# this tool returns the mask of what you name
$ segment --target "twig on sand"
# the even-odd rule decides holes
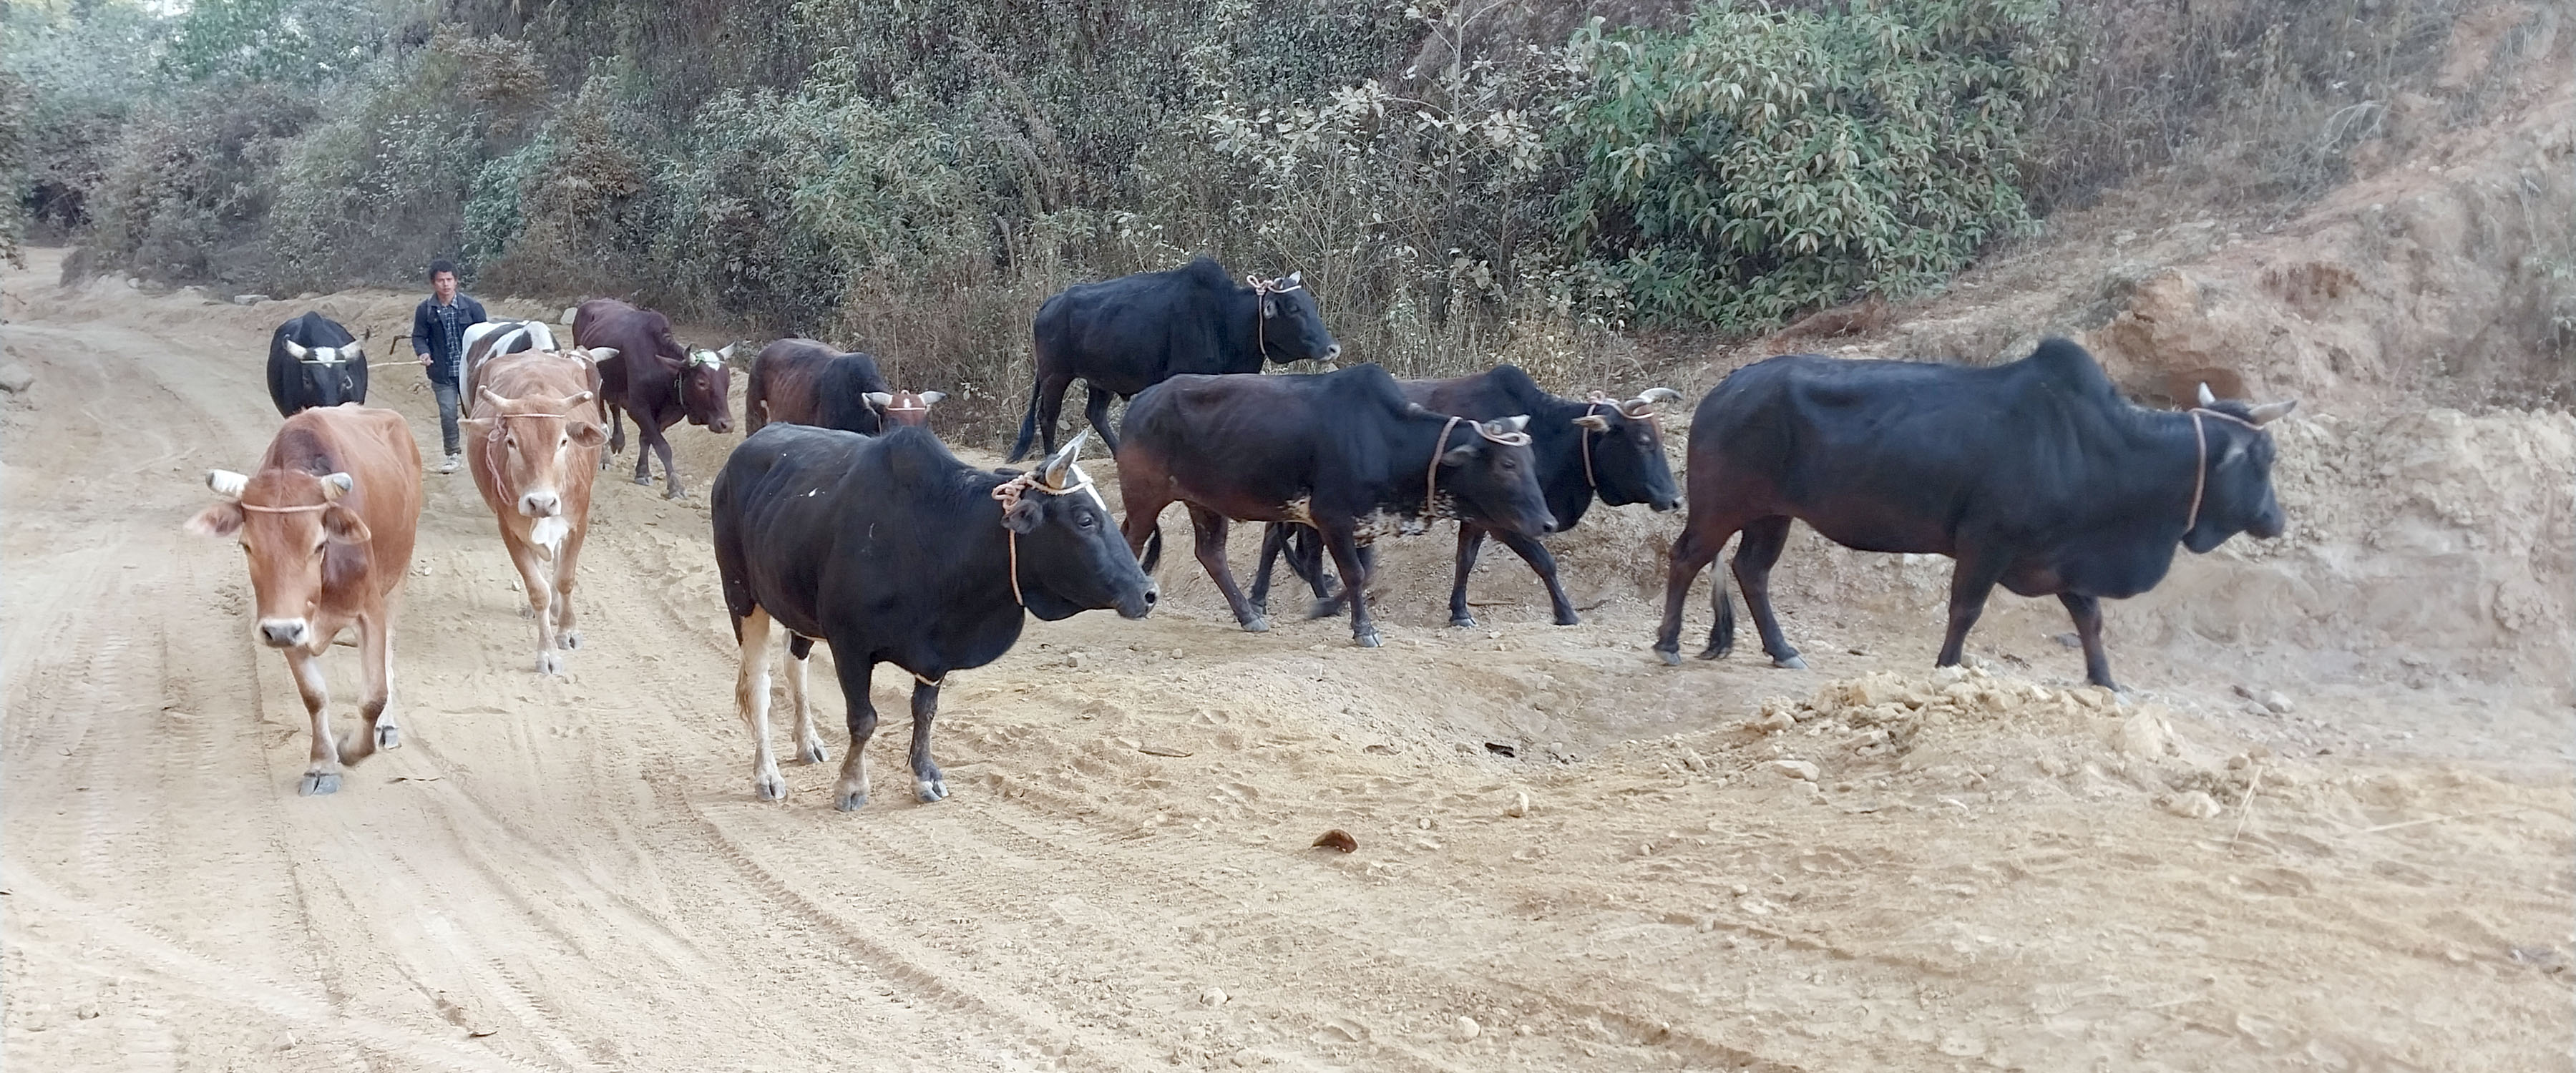
[[[2231,849],[2240,837],[2250,817],[2251,809],[2259,789],[2260,780],[2266,766],[2258,764],[2254,769],[2240,809],[2240,818],[2228,844]]]
[[[2433,817],[2374,826],[2345,832],[2346,836],[2374,833],[2457,820],[2481,818],[2528,810],[2529,806],[2510,806],[2501,808],[2471,813]]]

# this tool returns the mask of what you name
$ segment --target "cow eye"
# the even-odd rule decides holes
[[[1077,515],[1077,527],[1086,530],[1096,528],[1097,520],[1090,512],[1084,512]]]
[[[1500,459],[1501,468],[1506,469],[1517,469],[1517,464],[1516,460],[1509,458]]]

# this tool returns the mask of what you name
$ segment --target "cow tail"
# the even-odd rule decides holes
[[[1042,390],[1043,376],[1036,376],[1033,381],[1028,405],[1016,440],[1007,458],[1006,462],[1016,462],[1025,457],[1036,436],[1035,414],[1038,408]]]

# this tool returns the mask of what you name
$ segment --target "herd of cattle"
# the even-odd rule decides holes
[[[1029,614],[1051,621],[1094,609],[1140,619],[1154,607],[1163,509],[1185,503],[1198,556],[1244,629],[1262,632],[1275,559],[1314,588],[1316,617],[1347,607],[1357,644],[1380,643],[1366,605],[1375,537],[1460,523],[1450,621],[1473,626],[1464,588],[1487,534],[1523,557],[1545,585],[1559,625],[1579,621],[1541,537],[1574,526],[1595,501],[1670,511],[1685,500],[1668,465],[1657,408],[1684,398],[1668,388],[1573,399],[1550,394],[1510,364],[1458,379],[1402,382],[1372,363],[1312,375],[1260,375],[1265,362],[1330,361],[1341,352],[1299,275],[1237,282],[1205,256],[1179,269],[1072,287],[1043,303],[1034,320],[1035,385],[1010,460],[1042,447],[1035,469],[984,469],[959,460],[927,425],[941,393],[892,390],[871,357],[800,338],[773,341],[750,363],[745,438],[712,485],[713,551],[740,652],[736,708],[755,732],[754,789],[765,800],[786,796],[768,738],[770,635],[783,627],[799,759],[827,759],[805,687],[814,642],[833,648],[851,736],[834,802],[845,811],[866,803],[874,665],[888,662],[914,677],[910,766],[920,801],[947,796],[928,744],[940,686],[951,671],[987,665],[1013,646]],[[2143,593],[2164,577],[2177,545],[2205,553],[2239,532],[2273,538],[2285,527],[2268,478],[2275,446],[2263,427],[2295,406],[2201,398],[2185,412],[2152,411],[2126,402],[2083,348],[2052,338],[2023,360],[1991,367],[1784,355],[1735,370],[1697,404],[1686,450],[1688,521],[1672,547],[1657,653],[1676,664],[1686,592],[1731,537],[1742,536],[1732,565],[1766,652],[1780,667],[1804,666],[1772,613],[1767,578],[1795,519],[1849,548],[1953,557],[1949,624],[1937,664],[1953,665],[1992,588],[2060,597],[2078,628],[2090,682],[2112,687],[2097,601]],[[259,641],[284,653],[313,725],[303,794],[334,792],[343,766],[400,742],[390,699],[392,600],[407,571],[424,494],[413,433],[395,411],[367,407],[364,350],[345,328],[311,312],[276,329],[268,380],[284,423],[254,473],[209,472],[220,501],[188,523],[194,533],[237,537],[249,557]],[[572,600],[593,482],[637,424],[636,482],[659,455],[669,497],[684,495],[665,431],[680,421],[729,432],[730,351],[683,347],[662,314],[599,298],[566,312],[573,346],[536,320],[477,324],[467,333],[467,465],[525,585],[543,675],[581,641]],[[364,660],[363,733],[335,739],[318,658],[347,630]],[[1090,431],[1055,446],[1064,393],[1084,380],[1087,417],[1118,463],[1123,522],[1076,460]],[[1225,559],[1233,521],[1266,522],[1259,575],[1247,598]],[[1721,581],[1704,660],[1733,647],[1734,614]],[[1107,418],[1112,397],[1131,400],[1118,429]]]

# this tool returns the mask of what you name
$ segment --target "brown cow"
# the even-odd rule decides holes
[[[187,522],[188,531],[205,536],[237,536],[246,554],[258,610],[254,636],[284,654],[311,720],[311,761],[299,785],[300,795],[327,794],[338,790],[342,767],[399,744],[398,727],[388,707],[391,691],[393,601],[409,567],[422,502],[420,455],[410,430],[396,411],[347,404],[301,411],[284,422],[253,475],[211,470],[205,480],[224,500]],[[330,731],[327,688],[318,659],[343,629],[357,630],[365,687],[360,711],[372,730],[342,743]]]
[[[635,419],[639,445],[634,477],[637,484],[650,485],[649,456],[659,455],[666,481],[666,498],[679,498],[686,494],[676,475],[665,430],[684,419],[722,435],[731,431],[728,361],[735,347],[729,345],[719,350],[683,347],[676,339],[664,314],[611,299],[592,299],[565,312],[579,348],[614,348],[616,355],[599,360],[600,392],[610,419],[609,454],[623,452],[624,440],[621,414]]]
[[[463,425],[469,436],[467,451],[474,482],[499,524],[504,543],[520,573],[538,633],[536,670],[545,675],[561,674],[562,658],[556,649],[576,649],[581,642],[572,600],[578,558],[586,534],[587,514],[605,430],[591,419],[595,370],[582,353],[537,350],[506,354],[489,359],[481,369],[481,388]]]
[[[891,392],[869,392],[865,397],[871,407],[881,411],[890,428],[896,426],[926,427],[930,408],[947,397],[944,393],[936,391],[917,393],[906,390]]]

